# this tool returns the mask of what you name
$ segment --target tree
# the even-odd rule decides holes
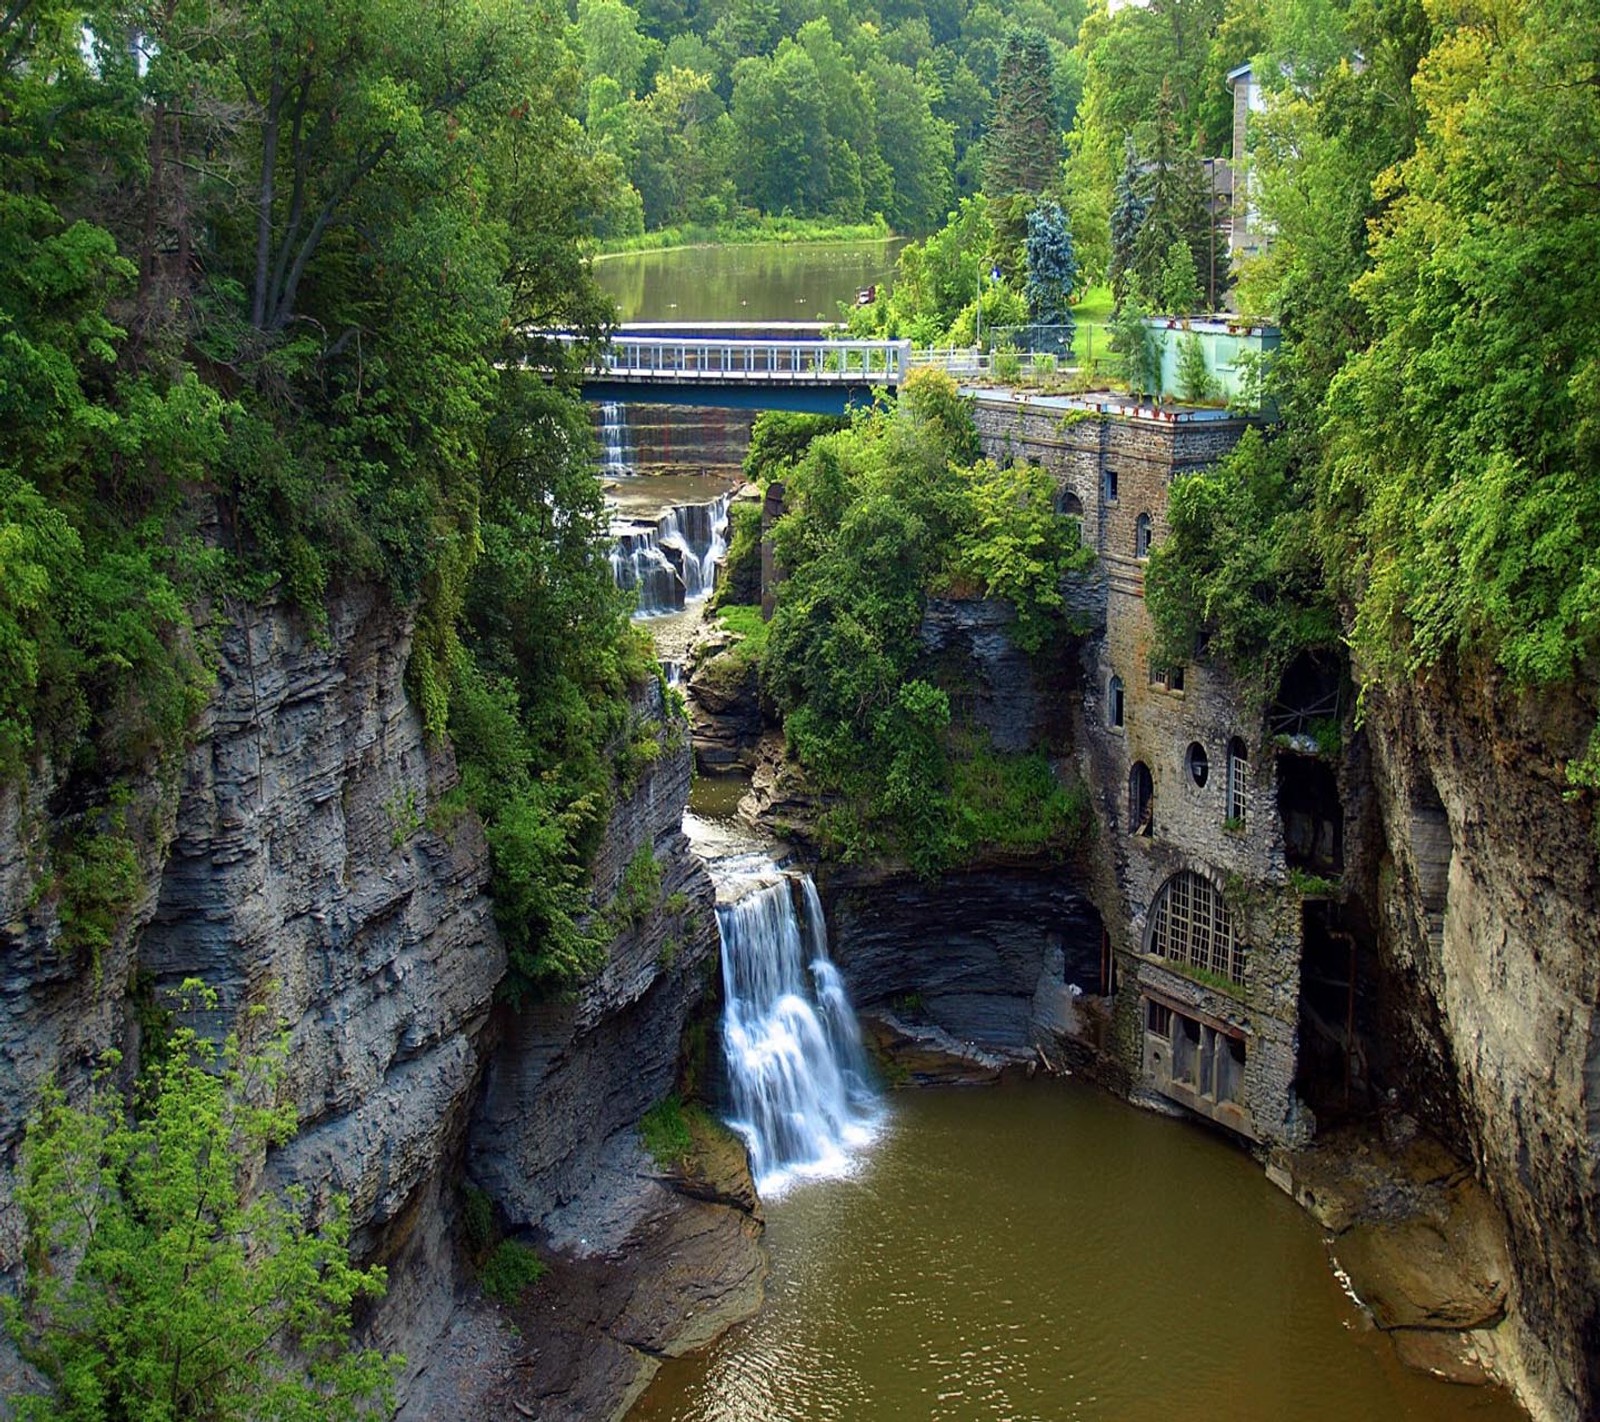
[[[1076,284],[1078,271],[1073,249],[1072,234],[1065,215],[1058,204],[1049,203],[1028,215],[1028,235],[1025,243],[1026,265],[1025,293],[1028,304],[1030,322],[1037,328],[1033,343],[1036,349],[1046,349],[1070,354],[1075,327],[1070,307],[1070,298]]]
[[[1127,294],[1130,277],[1134,270],[1135,249],[1139,232],[1147,214],[1147,206],[1140,192],[1140,164],[1131,132],[1124,139],[1124,162],[1117,181],[1114,207],[1111,214],[1111,259],[1109,273],[1114,299],[1119,306]]]
[[[1167,315],[1188,315],[1200,310],[1204,297],[1194,258],[1187,242],[1178,237],[1170,244],[1161,267],[1155,291],[1159,309]]]
[[[129,1102],[114,1083],[119,1057],[109,1054],[83,1107],[70,1105],[57,1087],[49,1086],[24,1142],[18,1199],[25,1219],[27,1268],[20,1298],[6,1302],[12,1338],[55,1388],[54,1397],[17,1399],[23,1417],[91,1421],[111,1416],[174,1419],[350,1418],[371,1401],[384,1405],[402,1359],[350,1347],[350,1311],[355,1300],[383,1293],[383,1269],[357,1270],[347,1260],[349,1223],[339,1200],[319,1227],[310,1224],[304,1191],[253,1191],[250,1181],[264,1149],[293,1135],[295,1112],[275,1099],[289,1043],[286,1030],[260,1045],[232,1034],[220,1047],[181,1024],[162,1042],[153,1041]],[[216,1008],[216,994],[190,980],[176,1002],[180,1013]],[[262,1025],[256,1012],[246,1024],[247,1034]]]
[[[1060,131],[1055,107],[1052,58],[1047,38],[1035,29],[1018,29],[1008,33],[999,73],[994,115],[987,139],[985,158],[985,194],[993,201],[1043,193],[1058,180],[1061,157]]]
[[[804,49],[790,43],[775,58],[747,58],[736,65],[731,112],[739,141],[739,184],[741,193],[764,212],[809,215],[825,211],[833,182],[829,166],[830,137],[827,126],[825,94],[814,62]]]
[[[1124,300],[1109,327],[1110,349],[1123,360],[1124,378],[1135,395],[1153,395],[1160,387],[1160,371],[1159,350],[1144,322],[1147,313],[1136,286]]]
[[[1215,245],[1207,184],[1204,171],[1192,152],[1180,147],[1173,89],[1164,83],[1153,128],[1153,141],[1139,179],[1139,193],[1146,210],[1133,243],[1132,265],[1147,295],[1159,298],[1162,292],[1163,272],[1175,243],[1184,243],[1191,253],[1210,253]],[[1216,294],[1207,287],[1206,301],[1214,307]]]

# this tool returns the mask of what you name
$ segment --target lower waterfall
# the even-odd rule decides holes
[[[845,1174],[853,1154],[874,1139],[882,1112],[844,982],[827,955],[825,926],[820,900],[810,876],[782,877],[716,909],[722,945],[724,1047],[732,1100],[733,1126],[748,1142],[757,1190],[764,1195],[778,1193],[792,1179]]]

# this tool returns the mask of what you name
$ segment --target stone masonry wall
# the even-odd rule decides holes
[[[1081,512],[1084,540],[1098,551],[1106,589],[1104,632],[1086,642],[1075,738],[1085,776],[1093,791],[1101,830],[1094,894],[1111,936],[1122,983],[1141,990],[1116,994],[1115,1053],[1137,1081],[1144,1072],[1144,994],[1245,1033],[1244,1099],[1250,1132],[1265,1140],[1286,1141],[1303,1137],[1310,1123],[1294,1098],[1300,942],[1297,908],[1281,892],[1287,878],[1272,761],[1262,744],[1261,729],[1226,678],[1201,662],[1186,666],[1181,690],[1151,662],[1152,627],[1143,600],[1144,559],[1138,556],[1140,515],[1148,515],[1147,547],[1166,535],[1167,490],[1174,476],[1208,466],[1231,448],[1247,425],[1241,420],[1154,418],[1039,401],[979,398],[975,412],[986,455],[1038,461],[1059,481],[1062,507]],[[1248,945],[1243,987],[1224,991],[1146,952],[1151,910],[1164,884],[1186,869],[1224,889]],[[1225,828],[1227,747],[1236,736],[1249,746],[1247,804],[1243,827]],[[1148,767],[1154,787],[1150,835],[1135,834],[1130,818],[1129,772],[1137,761]],[[1210,766],[1205,786],[1196,786],[1186,763],[1191,742],[1202,745]],[[1110,686],[1114,675],[1123,683],[1123,724],[1111,725]]]

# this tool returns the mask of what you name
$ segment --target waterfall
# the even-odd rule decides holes
[[[673,506],[655,519],[635,519],[612,524],[615,542],[609,555],[615,582],[620,589],[637,591],[637,611],[643,615],[671,612],[707,597],[714,588],[716,571],[727,551],[729,495],[724,494],[709,503]]]
[[[779,878],[716,910],[722,944],[725,1054],[732,1096],[733,1126],[748,1141],[757,1188],[764,1196],[778,1192],[794,1178],[839,1175],[849,1170],[852,1152],[871,1142],[881,1113],[852,1008],[840,974],[827,956],[825,927],[820,901],[809,876]]]
[[[636,465],[629,447],[625,407],[619,402],[605,402],[601,405],[600,420],[601,462],[600,472],[602,479],[633,476],[636,471]]]

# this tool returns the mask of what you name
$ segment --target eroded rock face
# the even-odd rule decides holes
[[[952,694],[953,711],[988,732],[997,750],[1021,753],[1031,748],[1042,736],[1044,699],[1036,686],[1031,658],[1014,644],[1008,630],[1016,619],[1011,605],[991,599],[928,599],[918,636],[922,655],[940,672],[939,683],[957,688]]]
[[[1101,967],[1101,925],[1097,912],[1064,872],[992,867],[948,874],[930,883],[906,875],[835,875],[825,884],[833,955],[863,1013],[883,1008],[943,1030],[956,1039],[989,1049],[1031,1052],[1041,1003],[1052,996],[1040,988],[1074,983],[1093,992]]]
[[[499,1045],[488,1070],[471,1137],[472,1174],[517,1225],[542,1227],[557,1242],[584,1232],[577,1224],[569,1229],[555,1213],[601,1190],[615,1195],[615,1209],[626,1212],[636,1124],[647,1109],[674,1089],[684,1024],[714,975],[717,950],[713,889],[702,865],[691,854],[680,826],[690,780],[690,753],[681,725],[662,729],[663,753],[612,816],[594,870],[597,903],[611,901],[629,864],[646,850],[660,867],[660,887],[650,911],[618,931],[602,971],[573,994],[502,1011]],[[658,718],[662,713],[659,689],[650,685],[639,711]]]
[[[1368,719],[1383,849],[1374,884],[1381,955],[1395,985],[1387,1032],[1395,1048],[1385,1075],[1435,1115],[1427,1124],[1471,1155],[1507,1226],[1512,1278],[1510,1324],[1518,1345],[1511,1364],[1520,1393],[1542,1415],[1564,1419],[1592,1416],[1600,1405],[1600,1141],[1600,1013],[1600,954],[1596,954],[1597,861],[1585,807],[1565,802],[1565,762],[1580,753],[1593,720],[1593,707],[1513,696],[1492,684],[1464,683],[1369,697]]]
[[[713,775],[752,771],[756,762],[756,749],[763,731],[757,660],[737,651],[737,638],[722,632],[700,642],[687,688],[696,765],[702,774]]]
[[[137,955],[158,989],[197,976],[219,991],[218,1031],[246,1004],[263,1001],[292,1024],[287,1088],[299,1114],[301,1132],[266,1163],[271,1185],[302,1185],[319,1206],[337,1192],[350,1200],[355,1253],[389,1261],[391,1286],[372,1327],[378,1341],[414,1355],[449,1306],[448,1198],[441,1198],[440,1181],[458,1156],[467,1110],[478,1080],[478,1040],[505,960],[485,890],[489,863],[479,823],[465,812],[446,825],[433,818],[434,805],[457,780],[449,751],[430,746],[402,682],[410,647],[409,622],[379,592],[362,587],[333,600],[325,641],[313,642],[290,612],[273,607],[244,609],[223,634],[217,685],[185,772],[174,837]]]
[[[303,1185],[315,1209],[339,1193],[350,1200],[354,1253],[390,1265],[389,1292],[369,1324],[375,1342],[411,1353],[435,1331],[450,1303],[449,1196],[440,1183],[454,1167],[478,1071],[478,1038],[505,961],[484,889],[489,867],[480,828],[470,813],[430,825],[430,812],[457,778],[449,752],[429,745],[402,683],[410,645],[409,620],[375,589],[357,587],[331,599],[326,637],[313,640],[293,613],[272,605],[232,608],[220,627],[217,681],[192,747],[176,776],[155,775],[136,795],[143,888],[127,924],[94,973],[54,949],[56,925],[48,900],[22,911],[13,902],[36,868],[41,827],[8,798],[0,831],[0,885],[6,934],[3,1039],[13,1067],[0,1080],[11,1144],[35,1105],[39,1079],[54,1071],[72,1088],[91,1059],[112,1045],[138,1050],[133,988],[156,995],[194,976],[218,991],[218,1006],[197,1024],[221,1036],[255,1003],[288,1022],[293,1040],[284,1085],[301,1121],[301,1134],[265,1161],[266,1185]],[[14,1228],[5,1234],[5,1263],[16,1265]]]

